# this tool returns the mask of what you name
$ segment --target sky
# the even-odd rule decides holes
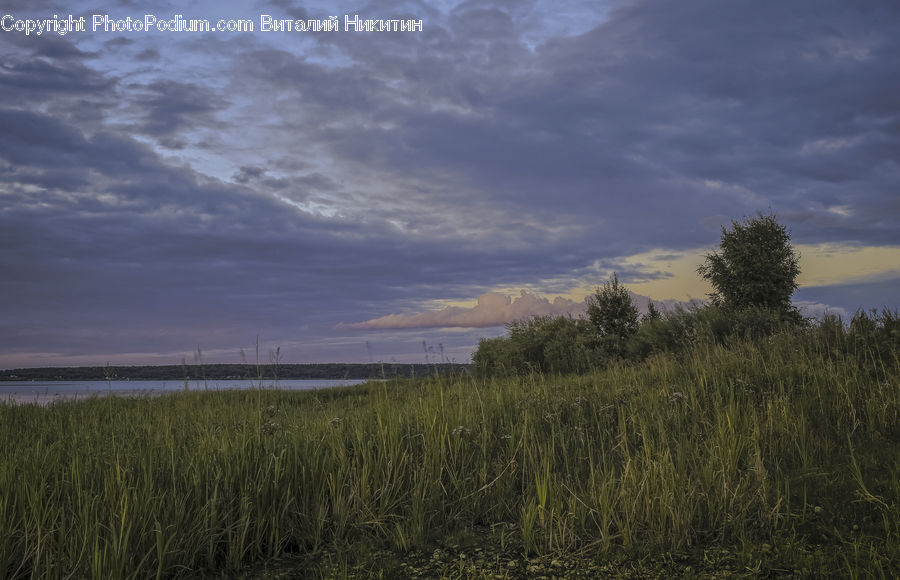
[[[731,221],[773,211],[790,232],[803,269],[793,301],[811,315],[900,306],[900,5],[894,0],[759,2],[755,0],[415,0],[404,2],[201,1],[192,3],[7,0],[0,7],[0,306],[0,367],[177,364],[200,351],[205,362],[241,362],[280,348],[283,363],[468,361],[480,338],[499,336],[508,321],[537,314],[579,313],[586,295],[614,274],[643,301],[689,301],[711,292],[695,271]],[[253,31],[93,30],[94,18],[170,21],[178,14],[185,19],[250,20]],[[338,18],[338,31],[262,31],[264,16],[279,20]],[[25,34],[26,21],[54,19],[85,18],[85,30]],[[421,22],[421,30],[364,31],[344,26],[355,18]]]

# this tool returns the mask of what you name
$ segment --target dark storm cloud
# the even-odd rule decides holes
[[[246,185],[251,183],[260,185],[273,190],[282,190],[291,189],[292,197],[296,202],[298,197],[305,197],[305,192],[316,191],[332,191],[337,189],[335,182],[321,173],[314,173],[294,175],[289,178],[279,178],[268,176],[265,168],[253,166],[242,166],[233,174],[232,178],[235,182]]]
[[[720,224],[773,206],[801,242],[900,243],[897,227],[900,137],[899,9],[894,3],[658,1],[619,2],[603,23],[582,33],[528,44],[523,31],[545,30],[546,22],[530,22],[536,2],[463,3],[445,16],[422,2],[369,4],[369,16],[424,18],[427,28],[419,33],[204,36],[115,37],[98,56],[94,43],[0,35],[0,294],[0,352],[169,352],[201,343],[204,348],[232,348],[258,333],[290,338],[314,351],[317,341],[338,349],[359,341],[411,343],[408,334],[337,333],[334,328],[394,315],[414,316],[433,307],[432,300],[469,300],[495,288],[541,284],[543,291],[565,293],[576,284],[596,284],[613,268],[623,281],[668,275],[627,265],[621,258],[656,247],[674,250],[716,244]],[[855,303],[885,296],[888,285],[844,287]],[[300,2],[272,0],[273,14],[315,19]],[[829,289],[810,289],[802,300],[851,308]],[[455,349],[474,344],[475,334],[458,334]],[[149,142],[185,156],[166,159]],[[224,181],[203,174],[211,166]]]
[[[174,137],[198,126],[214,124],[213,114],[227,106],[227,101],[210,88],[195,84],[166,80],[151,83],[145,86],[128,88],[141,94],[135,98],[135,103],[142,116],[139,129],[142,133],[159,138],[168,146],[184,145]]]
[[[109,49],[116,50],[129,46],[133,45],[135,41],[124,36],[120,36],[115,38],[108,41],[104,42],[104,46]]]
[[[584,215],[607,217],[598,240],[604,245],[629,237],[633,252],[652,245],[688,246],[704,243],[711,231],[698,221],[709,215],[747,215],[771,205],[782,213],[828,211],[819,201],[829,197],[857,208],[851,227],[795,228],[805,242],[851,234],[874,242],[897,241],[896,228],[880,219],[895,201],[898,101],[889,97],[900,91],[900,65],[897,60],[897,8],[888,2],[854,5],[812,2],[765,6],[750,1],[669,3],[648,1],[625,4],[602,25],[578,37],[552,40],[531,53],[520,40],[507,11],[462,4],[443,27],[435,25],[418,37],[348,35],[327,38],[357,61],[355,67],[330,69],[282,51],[257,52],[248,58],[266,82],[294,91],[316,119],[346,119],[346,124],[323,123],[317,134],[342,158],[422,176],[438,173],[529,215],[548,210],[576,225]],[[644,236],[628,236],[637,223]]]
[[[104,337],[116,340],[115,349],[158,348],[175,334],[215,347],[253,333],[255,324],[284,333],[300,323],[326,328],[358,309],[384,313],[371,305],[387,296],[406,301],[422,297],[421,287],[445,292],[465,286],[455,275],[472,257],[471,252],[442,247],[426,240],[412,246],[385,229],[300,215],[276,201],[237,187],[203,179],[188,169],[168,166],[148,148],[126,137],[100,133],[87,136],[76,128],[43,115],[6,110],[0,116],[3,138],[0,156],[17,170],[6,183],[21,183],[19,172],[32,171],[42,178],[61,168],[71,171],[81,185],[18,194],[18,201],[0,214],[0,228],[11,243],[2,245],[0,256],[6,275],[0,287],[11,308],[3,320],[16,329],[3,338],[6,348],[89,348]],[[414,271],[419,289],[404,282]]]
[[[335,190],[338,186],[334,181],[321,173],[311,173],[303,176],[301,180],[302,184],[311,189],[322,190]]]
[[[154,170],[170,173],[178,170],[168,170],[159,162],[154,153],[144,146],[125,136],[106,132],[99,132],[89,137],[76,127],[49,116],[10,109],[0,109],[0,129],[5,137],[0,142],[0,157],[12,167],[14,177],[21,172],[51,173],[63,169],[69,170],[81,180],[89,180],[92,171],[104,174],[110,177],[125,175],[143,183],[156,180]],[[158,192],[165,199],[168,188]],[[129,185],[122,190],[126,192],[134,186]]]
[[[51,34],[46,35],[37,42],[28,36],[15,34],[4,34],[3,40],[13,46],[33,57],[44,57],[60,61],[89,59],[98,57],[97,52],[90,52],[79,49],[71,40],[59,35]]]
[[[51,9],[57,6],[59,4],[54,0],[8,0],[4,2],[4,10],[9,12],[16,11],[30,11]]]
[[[268,0],[270,5],[280,10],[282,13],[295,19],[309,19],[309,14],[305,8],[301,3],[294,0]]]
[[[25,104],[68,96],[90,95],[110,87],[113,83],[101,74],[79,62],[70,62],[74,54],[64,54],[62,58],[66,61],[36,59],[32,57],[4,57],[0,71],[0,86],[4,92],[3,102]]]
[[[13,164],[20,167],[26,166],[45,167],[51,164],[57,167],[76,164],[83,155],[82,147],[87,143],[82,133],[76,129],[43,115],[3,108],[0,112],[0,129],[5,137],[0,142],[0,157]]]
[[[265,174],[265,169],[259,167],[247,166],[243,166],[234,174],[233,178],[236,182],[245,184],[252,180],[257,180]]]
[[[37,40],[23,35],[3,33],[0,37],[0,107],[15,107],[25,110],[40,107],[46,112],[51,112],[60,118],[66,118],[82,126],[95,125],[102,122],[109,109],[115,106],[113,99],[117,80],[96,69],[97,53],[77,48],[68,37],[46,36]]]
[[[155,49],[146,49],[139,52],[135,55],[135,59],[139,61],[155,61],[160,59],[160,52]]]

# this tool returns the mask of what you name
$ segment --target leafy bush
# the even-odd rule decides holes
[[[560,374],[585,372],[614,360],[631,357],[630,342],[640,327],[637,310],[626,288],[620,283],[614,274],[611,280],[598,289],[588,300],[588,318],[580,318],[543,316],[507,324],[508,337],[481,340],[473,358],[474,369],[477,374],[503,376],[536,372]],[[655,311],[646,321],[659,320],[659,311]]]
[[[780,333],[811,332],[815,334],[815,343],[845,354],[853,351],[883,358],[900,350],[900,324],[895,314],[885,313],[881,315],[858,313],[848,328],[838,319],[828,318],[820,323],[803,325],[790,320],[785,320],[780,310],[762,307],[729,308],[724,306],[707,305],[683,308],[646,315],[637,324],[627,326],[629,334],[625,335],[614,333],[599,335],[596,322],[583,318],[559,317],[539,317],[507,324],[507,337],[482,339],[473,357],[473,366],[479,375],[507,376],[533,373],[580,373],[603,367],[616,360],[638,363],[655,354],[668,353],[684,353],[703,345],[728,345],[748,340],[759,341]]]
[[[473,369],[474,373],[480,376],[507,376],[517,374],[520,369],[524,367],[524,360],[508,337],[498,337],[494,338],[483,338],[479,340],[479,344],[472,357]]]
[[[534,373],[580,373],[605,366],[616,360],[639,362],[654,354],[684,352],[700,344],[725,344],[744,339],[761,339],[794,326],[784,321],[779,311],[767,308],[753,307],[734,309],[714,305],[678,309],[663,313],[655,309],[638,322],[637,313],[626,290],[614,279],[596,293],[589,303],[589,319],[546,316],[508,323],[508,336],[481,340],[473,357],[474,370],[479,375],[507,376]]]
[[[477,374],[503,376],[535,373],[578,373],[587,371],[596,363],[596,342],[589,322],[581,318],[543,316],[507,324],[508,336],[481,340],[473,358],[474,369]]]

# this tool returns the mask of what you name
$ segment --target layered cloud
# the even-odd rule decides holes
[[[483,294],[477,297],[475,305],[471,307],[449,306],[439,310],[407,314],[393,314],[358,323],[345,325],[345,327],[360,330],[392,329],[441,328],[480,328],[504,325],[511,322],[538,316],[582,316],[586,313],[588,298],[578,301],[559,296],[551,299],[523,290],[514,298],[504,294],[493,292]],[[630,293],[633,301],[641,314],[647,312],[651,298]],[[670,299],[670,300],[654,302],[663,311],[671,309],[682,303]]]
[[[478,296],[476,305],[470,308],[454,306],[450,306],[438,311],[409,314],[393,314],[355,324],[348,325],[348,327],[358,329],[392,329],[461,327],[474,328],[496,326],[535,316],[554,316],[583,314],[586,305],[559,296],[551,300],[522,290],[520,296],[514,298],[498,293],[486,293]]]
[[[256,335],[296,346],[295,361],[366,359],[365,341],[379,346],[385,359],[417,360],[420,339],[451,346],[460,361],[477,342],[477,329],[495,333],[509,320],[537,314],[577,313],[583,302],[543,297],[601,284],[612,271],[641,294],[683,300],[702,296],[690,253],[714,247],[729,220],[773,208],[803,247],[859,247],[855,257],[813,266],[797,300],[842,308],[897,306],[897,270],[879,264],[894,259],[899,246],[900,104],[900,15],[890,0],[855,3],[809,0],[786,3],[704,0],[422,2],[401,4],[351,2],[341,10],[367,18],[423,18],[422,33],[81,34],[32,36],[0,32],[0,366],[116,356],[158,360],[182,349],[224,352]],[[330,3],[274,0],[255,4],[253,10],[279,17],[328,17]],[[200,0],[186,17],[254,17],[245,3]],[[16,18],[52,16],[52,3],[19,1],[8,6]],[[411,305],[457,303],[482,295],[474,307],[416,311]],[[89,16],[95,4],[72,0],[65,11]],[[490,290],[529,287],[533,292],[507,299]],[[110,17],[134,16],[135,3],[120,2]]]

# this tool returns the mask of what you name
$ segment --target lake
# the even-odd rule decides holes
[[[0,401],[16,403],[35,403],[44,405],[60,399],[70,400],[112,394],[126,396],[154,395],[185,390],[185,380],[171,380],[165,381],[153,380],[143,381],[139,380],[123,381],[0,381]],[[280,380],[276,382],[263,380],[263,387],[290,390],[305,390],[320,389],[361,384],[366,380]],[[255,380],[219,380],[199,381],[193,380],[188,383],[190,391],[205,390],[247,389],[258,386],[259,382]]]

